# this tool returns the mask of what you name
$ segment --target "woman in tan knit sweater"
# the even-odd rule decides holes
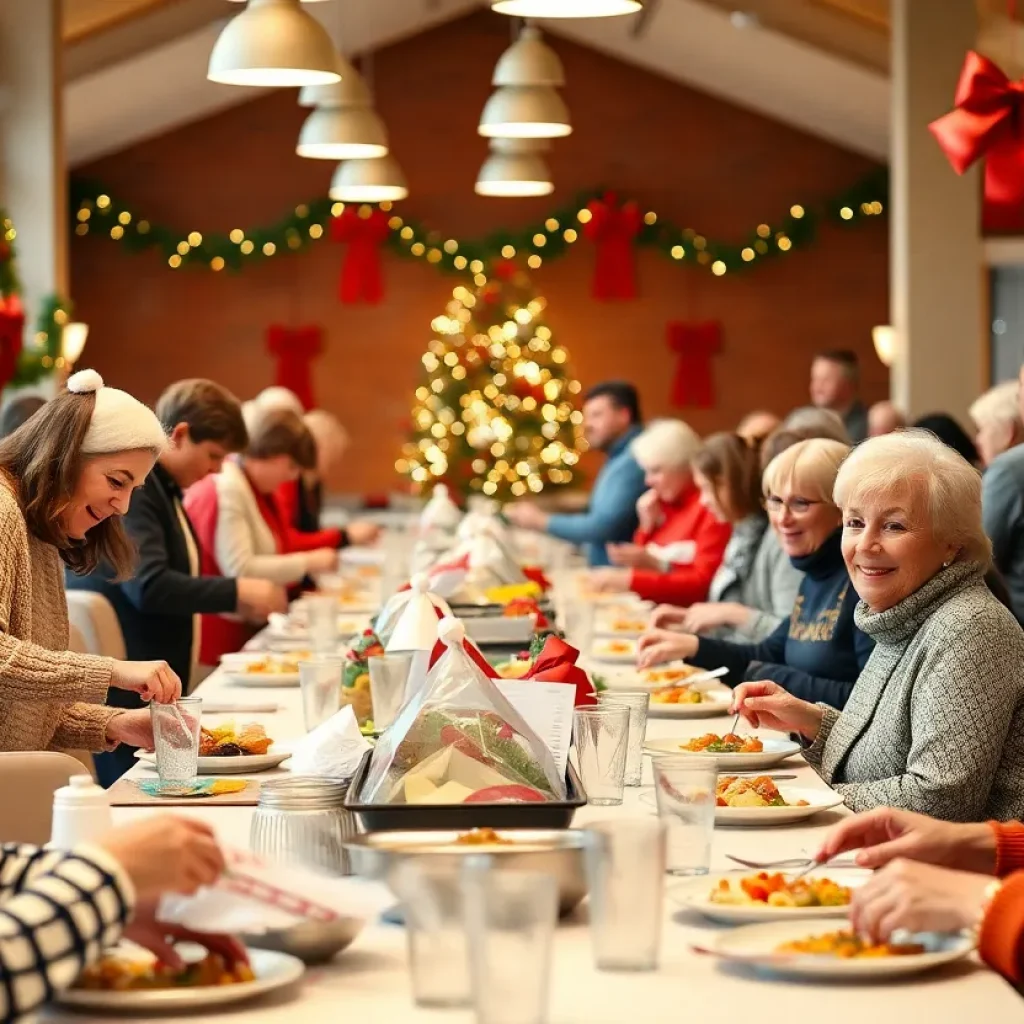
[[[152,746],[149,710],[129,711],[104,707],[108,687],[132,690],[146,698],[166,703],[179,697],[181,684],[164,662],[134,663],[68,652],[69,630],[62,566],[84,573],[105,562],[123,576],[131,572],[132,550],[119,519],[127,510],[132,490],[142,485],[164,443],[164,433],[154,413],[126,393],[106,386],[93,370],[72,375],[66,389],[36,413],[24,426],[0,443],[0,750],[80,749],[109,750],[121,742]]]

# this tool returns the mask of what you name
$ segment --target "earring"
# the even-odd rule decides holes
[[[952,564],[952,560],[948,560],[944,562],[943,563],[943,568],[947,568]]]

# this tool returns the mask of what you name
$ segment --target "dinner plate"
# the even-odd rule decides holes
[[[135,1015],[152,1010],[170,1010],[193,1011],[215,1006],[242,1002],[291,985],[304,975],[305,967],[298,958],[284,953],[252,949],[248,953],[256,980],[230,985],[188,986],[166,989],[119,991],[68,989],[53,996],[56,1003],[73,1008],[131,1013]]]
[[[616,639],[608,638],[594,642],[591,649],[591,659],[604,662],[635,664],[637,657],[637,644],[635,640],[618,638]],[[623,645],[626,649],[621,651],[613,648]]]
[[[199,756],[197,763],[199,775],[235,775],[257,773],[277,767],[290,757],[292,751],[274,745],[264,755],[212,756]],[[135,756],[140,761],[156,769],[156,753],[137,751]]]
[[[711,939],[707,950],[727,960],[749,965],[758,971],[785,977],[822,979],[839,981],[858,980],[881,980],[920,973],[968,956],[974,947],[973,939],[965,934],[913,936],[909,938],[926,945],[928,951],[918,954],[848,959],[826,956],[779,954],[774,952],[781,943],[806,938],[836,929],[824,922],[817,923],[804,919],[743,926],[721,933]]]
[[[716,807],[715,823],[722,826],[769,827],[802,821],[826,810],[842,805],[844,801],[842,795],[831,790],[782,786],[777,789],[790,806],[748,807]],[[807,801],[807,806],[792,806],[799,800]]]
[[[225,671],[224,675],[227,681],[236,686],[257,688],[286,687],[298,687],[300,683],[299,673],[280,674],[264,673],[232,672]]]
[[[649,705],[648,718],[693,719],[720,716],[728,716],[733,696],[731,690],[725,687],[715,687],[704,692],[704,701],[698,704],[676,704],[655,702],[653,698]]]
[[[645,742],[645,748],[648,752],[677,755],[710,757],[715,759],[717,768],[721,772],[728,772],[734,770],[758,770],[771,767],[791,756],[800,752],[801,746],[793,741],[781,739],[762,739],[764,750],[758,753],[728,754],[684,750],[681,746],[695,737],[680,737],[675,738]]]
[[[748,870],[717,873],[687,879],[669,887],[667,891],[672,901],[713,921],[725,924],[749,924],[782,921],[847,918],[849,906],[823,907],[782,907],[756,902],[739,904],[717,903],[709,897],[721,880],[726,879],[735,887],[742,879],[756,875],[758,871]],[[870,871],[858,869],[835,869],[821,868],[821,875],[841,885],[854,888],[865,883],[872,876]],[[824,931],[841,926],[835,924],[823,927]],[[810,934],[815,928],[808,925],[804,934]]]
[[[647,629],[646,616],[641,613],[632,615],[603,615],[596,617],[593,626],[593,633],[594,637],[625,639],[638,639]],[[617,622],[622,628],[618,629]]]

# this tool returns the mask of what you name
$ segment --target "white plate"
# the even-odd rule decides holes
[[[748,924],[781,921],[847,918],[848,906],[799,908],[773,906],[761,903],[735,904],[718,903],[711,900],[709,896],[723,878],[734,884],[757,873],[755,869],[717,873],[689,879],[668,887],[668,894],[673,901],[715,922],[727,924]],[[864,884],[871,876],[871,871],[856,869],[835,869],[821,868],[821,874],[839,884],[852,888]],[[840,926],[834,924],[822,927],[823,932]],[[807,935],[814,931],[814,926],[808,926]]]
[[[248,952],[256,980],[232,985],[172,988],[164,990],[110,991],[68,989],[55,995],[54,1002],[69,1007],[131,1013],[136,1014],[159,1009],[194,1011],[214,1006],[243,1002],[292,984],[304,975],[305,967],[298,958],[283,953],[253,949]]]
[[[799,744],[789,740],[762,739],[764,750],[758,753],[736,754],[719,754],[684,750],[681,746],[696,737],[682,737],[670,739],[645,742],[645,750],[654,753],[666,753],[675,755],[711,757],[715,759],[718,771],[725,772],[736,770],[759,770],[769,768],[791,756],[800,752],[801,748]]]
[[[224,675],[228,682],[236,686],[256,688],[276,688],[297,687],[301,684],[298,673],[290,674],[283,674],[232,672],[225,671]]]
[[[292,751],[272,745],[271,749],[263,755],[215,756],[199,756],[198,761],[198,774],[202,776],[223,775],[236,775],[257,773],[277,767],[291,756]],[[155,753],[137,751],[135,756],[139,760],[155,769],[156,763]]]
[[[825,956],[775,954],[775,949],[783,942],[797,940],[835,930],[829,923],[804,920],[750,925],[722,932],[709,942],[710,950],[728,960],[748,964],[759,971],[786,977],[827,979],[839,981],[876,979],[880,980],[919,973],[962,958],[969,954],[975,945],[968,935],[927,936],[928,943],[936,951],[919,954],[859,959],[843,959]]]
[[[781,784],[779,791],[783,798],[791,804],[801,800],[807,801],[809,806],[757,807],[715,807],[715,825],[769,827],[802,821],[826,810],[842,805],[844,801],[842,795],[831,790],[791,787]]]
[[[650,701],[648,714],[649,718],[694,719],[728,715],[732,700],[732,691],[725,687],[717,687],[704,692],[705,700],[698,704],[669,704]]]
[[[636,664],[637,655],[637,644],[635,640],[619,638],[598,640],[592,645],[591,658],[598,661],[616,663]],[[624,644],[628,649],[624,651],[610,649],[613,644]]]

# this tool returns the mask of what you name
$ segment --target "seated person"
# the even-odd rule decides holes
[[[0,438],[4,438],[12,434],[22,426],[40,409],[46,404],[46,399],[37,395],[27,395],[4,402],[0,417]]]
[[[682,658],[704,669],[729,668],[722,681],[733,688],[747,680],[772,680],[807,701],[827,701],[834,707],[843,707],[869,656],[874,643],[853,622],[857,598],[841,553],[841,512],[830,497],[839,468],[850,449],[836,441],[814,438],[784,449],[767,467],[763,479],[766,509],[793,566],[804,574],[791,616],[762,642],[742,644],[661,629],[651,629],[640,638],[638,663],[642,668]]]
[[[999,456],[1024,442],[1024,428],[1019,401],[1019,381],[1015,379],[1000,384],[988,390],[971,405],[969,413],[977,431],[975,441],[981,462],[986,468]]]

